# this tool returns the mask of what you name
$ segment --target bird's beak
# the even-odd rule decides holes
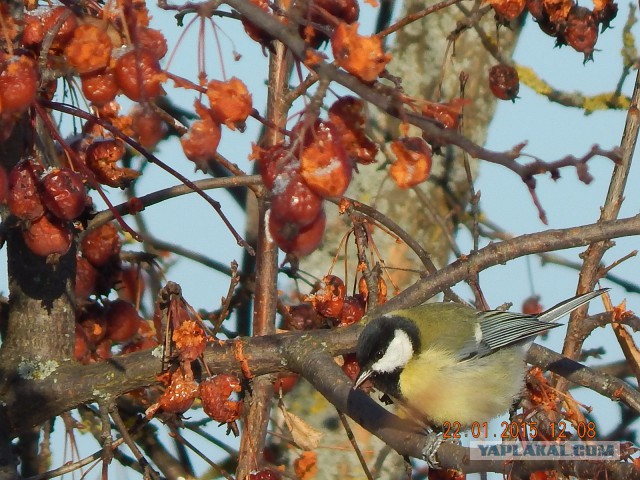
[[[373,370],[371,369],[367,369],[361,371],[356,380],[353,387],[354,390],[358,388],[363,383],[373,374]]]

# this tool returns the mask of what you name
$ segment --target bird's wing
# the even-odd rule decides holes
[[[541,321],[536,316],[502,311],[488,311],[478,313],[477,333],[476,338],[466,343],[456,356],[462,360],[477,357],[482,357],[488,355],[501,348],[523,342],[543,332],[560,325]]]
[[[474,339],[466,343],[459,351],[457,357],[462,360],[489,355],[499,349],[517,344],[523,344],[544,331],[559,326],[555,321],[596,297],[601,295],[609,289],[605,288],[573,297],[557,304],[539,315],[531,315],[499,311],[493,311],[479,312],[476,335]]]

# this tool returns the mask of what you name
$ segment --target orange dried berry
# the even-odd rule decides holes
[[[188,410],[192,405],[198,393],[198,385],[193,379],[183,373],[180,368],[171,374],[170,383],[165,390],[163,394],[160,398],[157,405],[158,409],[164,412],[169,413],[181,414]]]
[[[405,189],[410,188],[422,182],[428,178],[430,172],[432,161],[432,156],[430,147],[422,138],[416,137],[404,137],[391,142],[391,149],[396,156],[396,160],[391,166],[389,170],[389,174],[398,186]]]
[[[125,155],[126,149],[121,141],[114,139],[103,139],[96,140],[88,146],[85,157],[87,166],[94,174],[98,182],[113,187],[123,188],[140,175],[140,173],[130,168],[122,168],[117,166],[117,162]]]
[[[115,226],[111,223],[107,223],[87,232],[82,240],[80,245],[83,256],[95,267],[99,269],[109,263],[118,261],[121,247],[122,244]]]
[[[150,52],[158,59],[162,59],[166,54],[168,50],[167,42],[165,36],[158,30],[145,27],[140,27],[136,29],[136,45]]]
[[[181,145],[186,157],[197,165],[195,166],[204,171],[208,171],[208,162],[214,159],[216,154],[221,137],[221,130],[220,125],[215,122],[207,115],[200,120],[193,122],[187,134],[180,138]]]
[[[516,98],[519,91],[519,78],[517,70],[513,66],[499,64],[490,68],[489,73],[489,87],[494,96],[502,100],[508,100],[515,101]]]
[[[119,91],[119,87],[116,81],[115,76],[112,71],[107,70],[103,72],[97,72],[86,74],[81,76],[81,86],[83,94],[87,100],[97,105],[104,105],[114,100]]]
[[[322,122],[316,126],[312,141],[303,149],[300,155],[300,173],[309,187],[317,194],[323,197],[335,197],[343,195],[351,182],[353,167],[340,141],[337,131],[330,122]]]
[[[54,169],[45,175],[42,180],[42,192],[41,197],[44,204],[48,210],[60,219],[67,220],[75,220],[84,210],[87,203],[87,197],[84,185],[80,174],[67,168]]]
[[[176,346],[179,356],[182,361],[189,362],[196,360],[204,351],[206,346],[206,336],[204,331],[194,320],[186,320],[179,325],[173,332],[172,339]]]
[[[391,59],[391,55],[384,53],[381,38],[376,36],[362,36],[357,33],[358,23],[350,25],[343,23],[339,23],[332,35],[331,44],[334,57],[338,65],[365,82],[374,82],[385,69],[387,64]]]
[[[221,423],[229,423],[238,419],[242,411],[242,403],[238,401],[229,400],[230,395],[234,393],[239,393],[242,389],[239,380],[235,377],[224,374],[220,374],[205,380],[200,383],[199,390],[199,396],[202,402],[203,410],[209,417]]]
[[[252,98],[245,85],[239,78],[234,77],[227,81],[222,81],[212,80],[207,86],[207,96],[209,100],[211,114],[214,120],[221,124],[225,124],[230,129],[235,130],[236,126],[241,126],[252,112]]]
[[[344,96],[338,100],[329,108],[328,112],[329,118],[335,127],[338,133],[339,142],[345,149],[352,161],[362,164],[369,164],[374,162],[378,151],[377,145],[367,137],[364,129],[365,121],[365,106],[363,101],[351,96]]]
[[[166,78],[154,53],[148,50],[142,48],[131,50],[125,53],[118,58],[114,69],[116,81],[124,94],[133,101],[149,100],[164,94],[162,83]]]
[[[543,7],[549,19],[550,23],[555,25],[559,24],[564,21],[567,17],[574,4],[573,0],[543,0]]]
[[[7,115],[17,115],[26,111],[34,100],[37,92],[39,78],[36,64],[34,60],[24,55],[8,56],[0,65],[0,114]]]
[[[166,123],[154,110],[146,106],[137,106],[131,114],[132,120],[132,127],[138,141],[143,147],[150,150],[155,148],[159,141],[166,137],[168,131],[168,127]]]
[[[17,217],[23,220],[35,221],[44,214],[44,206],[41,199],[39,191],[39,183],[38,174],[35,170],[34,165],[28,161],[22,161],[15,166],[11,171],[8,178],[8,197],[7,201],[10,212]]]
[[[422,114],[439,122],[444,128],[451,129],[458,129],[460,118],[462,114],[464,106],[470,103],[467,99],[456,98],[449,102],[445,102],[441,103],[425,101],[421,107]]]
[[[37,255],[45,257],[54,254],[63,255],[69,251],[73,238],[73,234],[69,225],[54,219],[50,220],[44,215],[38,219],[30,223],[27,229],[23,231],[23,238],[25,243],[30,250]]]
[[[300,257],[306,256],[318,248],[322,242],[324,232],[326,225],[326,216],[323,209],[319,216],[311,223],[305,227],[301,227],[294,223],[279,220],[273,215],[269,215],[269,230],[272,237],[280,249],[287,253]]]
[[[491,5],[499,19],[508,22],[510,22],[518,18],[524,10],[526,5],[526,0],[489,0],[489,4]]]
[[[346,287],[342,279],[333,275],[326,275],[323,279],[317,292],[305,299],[310,302],[318,313],[324,317],[335,318],[339,317],[342,311],[344,303],[344,299],[346,294]]]
[[[77,27],[73,32],[73,36],[64,48],[64,54],[69,65],[75,69],[78,73],[83,74],[93,72],[105,68],[109,63],[111,56],[112,45],[109,37],[104,30],[95,25],[89,24],[84,24]]]

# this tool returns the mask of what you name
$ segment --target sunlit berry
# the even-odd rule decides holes
[[[0,65],[0,114],[19,114],[26,111],[34,100],[38,86],[38,74],[36,64],[34,60],[24,55],[8,56]]]
[[[111,56],[112,45],[109,37],[103,29],[91,24],[84,24],[77,27],[73,32],[73,36],[65,47],[64,52],[68,64],[80,74],[89,73],[105,68],[109,63]]]
[[[81,86],[83,94],[87,100],[97,105],[103,105],[109,103],[115,98],[119,91],[119,87],[116,81],[115,76],[112,71],[108,70],[103,72],[96,72],[84,75],[81,76]]]
[[[490,68],[489,73],[489,87],[494,96],[503,100],[513,100],[516,98],[519,91],[519,78],[517,70],[513,67],[508,65],[499,64]]]
[[[116,227],[111,223],[107,223],[87,232],[81,242],[81,250],[82,254],[94,267],[99,268],[118,259],[121,247],[121,242]]]
[[[123,54],[118,58],[114,69],[116,81],[124,94],[133,101],[150,100],[163,94],[162,82],[165,80],[165,76],[162,72],[157,58],[153,52],[145,49],[133,49]]]
[[[55,169],[48,173],[42,180],[42,191],[41,198],[46,208],[58,218],[66,220],[72,220],[77,218],[85,209],[87,196],[81,175],[78,173],[66,168]]]
[[[235,129],[237,125],[243,124],[252,111],[252,98],[245,84],[235,76],[227,81],[222,81],[212,80],[207,86],[207,96],[209,100],[211,114],[214,120],[221,124],[225,125],[231,129]]]
[[[49,220],[45,214],[38,219],[30,223],[28,227],[23,232],[23,238],[28,248],[37,255],[45,257],[49,255],[56,254],[63,255],[69,251],[73,238],[73,234],[69,225],[54,219]]]
[[[280,221],[294,223],[299,227],[303,227],[312,223],[319,215],[323,207],[323,201],[321,197],[312,191],[301,176],[294,172],[286,172],[277,176],[273,186],[271,201],[271,216],[278,219]]]
[[[40,197],[38,173],[35,170],[34,164],[28,161],[22,161],[15,166],[10,172],[8,180],[9,191],[8,198],[8,206],[11,213],[22,220],[26,220],[33,221],[41,217],[44,213],[44,206]]]

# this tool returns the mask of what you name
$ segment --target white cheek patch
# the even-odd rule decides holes
[[[414,353],[411,341],[407,333],[404,330],[396,329],[392,340],[389,344],[383,357],[371,365],[371,369],[376,372],[386,373],[390,373],[404,367],[412,357]]]

